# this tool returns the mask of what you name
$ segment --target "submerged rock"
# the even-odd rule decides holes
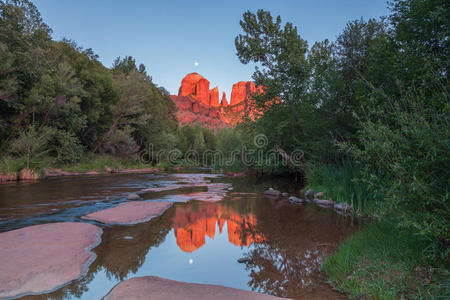
[[[314,199],[314,203],[318,204],[317,205],[329,207],[334,205],[332,204],[334,204],[332,200],[326,200],[318,199]]]
[[[291,196],[290,198],[289,196],[289,202],[297,204],[300,204],[304,202],[304,200],[296,197],[295,196]]]
[[[134,193],[132,193],[128,195],[127,198],[129,200],[138,200],[142,198],[138,195],[139,194]]]
[[[11,231],[0,233],[0,298],[9,298],[52,291],[69,282],[77,279],[84,275],[96,256],[91,250],[100,242],[102,231],[99,227],[91,224],[78,222],[61,222],[31,226]]]
[[[124,203],[112,208],[92,213],[82,217],[83,219],[94,220],[106,224],[135,224],[149,221],[151,219],[160,215],[172,206],[172,202],[137,201],[132,201],[130,202]]]
[[[268,188],[270,189],[266,191],[265,190],[264,195],[276,197],[280,197],[281,193],[280,191],[276,190],[272,189],[274,188]]]
[[[258,293],[221,286],[217,285],[189,283],[165,279],[153,276],[145,276],[143,277],[135,277],[121,282],[114,287],[104,298],[105,300],[126,299],[150,299],[154,300],[161,299],[178,299],[189,300],[193,299],[212,300],[238,300],[265,299],[267,300],[282,299],[277,297]]]
[[[251,261],[251,259],[247,257],[244,257],[240,258],[236,261],[239,263],[246,263]]]

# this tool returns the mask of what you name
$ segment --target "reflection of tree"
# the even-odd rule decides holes
[[[319,268],[324,256],[332,251],[339,241],[353,230],[346,222],[327,211],[321,211],[314,207],[288,205],[288,203],[268,200],[264,205],[256,206],[254,212],[258,222],[251,228],[241,228],[249,234],[267,237],[259,243],[254,244],[248,254],[251,259],[246,266],[250,273],[251,279],[248,284],[254,290],[278,296],[295,298],[300,295],[305,296],[313,291],[315,296],[332,292],[320,278]]]
[[[141,267],[150,248],[157,246],[163,241],[170,230],[172,226],[172,217],[174,210],[173,206],[163,214],[163,215],[148,222],[138,224],[131,226],[115,226],[104,231],[103,236],[103,241],[95,250],[98,256],[97,260],[100,267],[104,267],[108,276],[121,280],[125,278],[129,272],[135,273]],[[123,237],[133,237],[127,239]]]
[[[141,267],[150,248],[157,246],[164,241],[172,226],[172,218],[174,211],[174,207],[172,207],[161,216],[151,220],[151,221],[130,226],[113,226],[109,228],[104,228],[101,244],[93,250],[97,255],[96,260],[92,263],[86,276],[52,293],[34,297],[45,299],[49,298],[58,299],[72,298],[74,296],[79,297],[88,290],[88,285],[94,278],[97,272],[104,270],[109,278],[114,278],[118,280],[122,280],[131,272],[135,273]],[[132,237],[132,239],[126,239],[123,237]]]

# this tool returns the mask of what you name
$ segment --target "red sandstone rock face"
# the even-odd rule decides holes
[[[218,107],[220,105],[219,102],[219,92],[218,87],[214,87],[216,88],[210,90],[209,93],[209,105],[213,107]]]
[[[82,217],[83,219],[94,220],[106,224],[135,224],[148,221],[153,218],[160,215],[173,205],[171,202],[162,202],[140,201],[132,201],[124,203],[112,208],[92,213]]]
[[[224,91],[223,93],[221,103],[222,106],[224,107],[228,106],[228,102],[226,97],[226,93]]]
[[[251,119],[257,115],[251,111],[247,111],[252,109],[251,101],[252,95],[256,92],[263,92],[262,87],[256,87],[254,83],[250,81],[242,81],[233,85],[230,103],[228,103],[225,92],[223,92],[221,104],[219,101],[219,91],[217,87],[213,89],[209,90],[209,81],[197,73],[190,73],[183,78],[178,96],[170,96],[178,108],[177,117],[181,125],[195,123],[197,122],[204,126],[214,129],[219,127],[234,126],[242,120],[243,115],[248,112]]]
[[[245,100],[247,95],[247,84],[248,82],[241,81],[233,85],[231,95],[230,101],[230,105],[233,106]]]
[[[212,300],[255,300],[262,299],[269,300],[282,299],[277,297],[263,294],[216,285],[206,284],[201,284],[182,282],[170,280],[152,276],[147,276],[143,277],[136,277],[123,281],[118,284],[103,298],[107,300],[124,299],[133,299],[137,300],[144,299],[162,300],[163,299],[180,299],[191,300],[195,299]]]
[[[181,125],[196,123],[200,123],[201,125],[212,129],[229,126],[229,124],[223,121],[219,109],[214,107],[208,106],[201,103],[196,99],[191,96],[170,96],[174,102],[178,109],[176,115],[178,120]]]
[[[190,73],[183,78],[181,86],[179,90],[179,96],[187,96],[191,95],[204,104],[209,106],[209,81],[204,78],[204,77],[197,73]]]
[[[0,299],[11,298],[31,294],[36,294],[51,291],[84,275],[96,256],[91,250],[100,242],[102,231],[99,227],[90,224],[78,222],[58,222],[31,226],[6,232],[0,234]]]

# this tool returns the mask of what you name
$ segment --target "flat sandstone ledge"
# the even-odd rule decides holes
[[[82,217],[82,219],[92,220],[106,224],[110,224],[131,225],[148,221],[153,218],[159,216],[172,206],[172,202],[136,201],[133,201],[124,203],[112,208],[92,213]]]
[[[179,299],[188,300],[200,299],[205,300],[247,300],[254,299],[269,300],[282,299],[277,297],[248,291],[231,288],[217,285],[188,283],[170,280],[152,276],[146,276],[142,277],[136,277],[123,281],[118,284],[105,296],[104,300],[126,299],[141,300],[147,299],[158,300],[175,300]]]
[[[85,275],[91,263],[95,260],[96,256],[91,250],[101,242],[102,229],[92,224],[75,222],[60,222],[31,226],[7,232],[0,233],[0,298],[10,298],[33,294],[39,294],[53,291]]]

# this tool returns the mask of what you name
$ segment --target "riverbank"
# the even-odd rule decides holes
[[[324,197],[339,203],[346,203],[354,216],[373,216],[363,229],[340,244],[336,252],[325,260],[322,268],[333,286],[344,293],[352,299],[432,299],[447,298],[450,293],[448,284],[449,272],[445,265],[445,257],[440,259],[433,256],[435,243],[412,229],[399,228],[399,223],[390,220],[389,215],[385,210],[386,203],[367,182],[363,181],[363,170],[352,162],[348,161],[339,166],[333,165],[323,165],[313,166],[307,173],[307,185],[304,190],[311,189],[324,192]],[[441,254],[445,256],[445,249]]]
[[[448,299],[448,284],[449,272],[442,266],[431,266],[425,258],[424,253],[427,249],[427,242],[410,232],[398,231],[394,225],[386,222],[378,222],[368,225],[362,230],[341,243],[337,251],[331,256],[326,259],[322,267],[334,287],[342,291],[352,299]]]
[[[91,154],[81,159],[78,163],[66,164],[59,164],[55,163],[49,158],[45,158],[38,161],[27,167],[26,167],[22,161],[8,158],[4,158],[0,160],[0,182],[17,181],[36,180],[51,177],[69,176],[92,175],[110,174],[119,173],[155,173],[165,169],[163,166],[152,166],[143,163],[137,160],[124,159],[109,155],[95,155]]]

